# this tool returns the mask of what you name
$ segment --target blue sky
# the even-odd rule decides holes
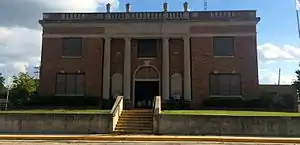
[[[276,42],[278,45],[291,44],[297,45],[297,28],[295,6],[295,0],[208,0],[208,10],[242,10],[246,9],[257,10],[258,15],[262,19],[258,25],[258,31],[259,37],[258,42],[261,43],[272,42]],[[169,10],[174,11],[183,10],[182,4],[186,1],[189,3],[189,9],[191,10],[200,11],[204,9],[203,4],[203,0],[142,0],[120,0],[119,11],[125,11],[125,4],[128,2],[132,4],[132,11],[162,11],[162,3],[167,2],[169,3]],[[284,34],[285,39],[281,39]]]
[[[4,76],[9,77],[21,71],[33,72],[33,66],[39,65],[41,50],[41,28],[37,21],[40,19],[43,12],[88,12],[105,11],[105,4],[110,1],[113,11],[125,12],[125,3],[132,3],[132,11],[162,11],[162,3],[168,2],[170,11],[182,11],[185,0],[8,0],[6,1],[0,0],[0,15],[2,19],[0,19],[0,72],[4,72]],[[296,7],[295,0],[208,0],[208,10],[257,10],[257,14],[262,20],[257,24],[258,44],[259,74],[259,79],[261,84],[273,84],[277,82],[278,74],[278,69],[281,68],[281,84],[290,84],[295,77],[295,71],[298,67],[300,55],[300,42],[298,37],[296,15]],[[203,5],[203,0],[186,0],[189,4],[189,10],[200,11],[204,10]]]
[[[281,83],[290,83],[295,76],[294,72],[298,67],[298,63],[300,56],[299,42],[297,29],[296,12],[295,0],[208,0],[208,10],[241,10],[246,9],[257,10],[257,14],[261,19],[257,26],[258,38],[258,45],[262,48],[259,52],[259,71],[260,83],[267,83],[272,84],[277,82],[278,70],[281,67]],[[118,11],[125,11],[125,3],[130,2],[132,5],[132,11],[162,11],[162,3],[168,2],[170,11],[176,11],[184,9],[182,5],[186,0],[122,0],[120,2]],[[204,9],[203,0],[187,0],[190,10],[200,11]]]

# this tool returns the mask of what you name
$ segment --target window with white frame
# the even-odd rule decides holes
[[[214,37],[213,40],[213,52],[214,56],[234,56],[234,37],[226,37],[228,36],[224,37],[223,36],[221,37]]]
[[[71,57],[82,57],[82,38],[63,38],[62,55],[62,56]]]
[[[59,95],[84,95],[85,81],[85,74],[83,73],[58,73],[56,77],[56,94]]]
[[[210,73],[210,95],[223,96],[240,96],[242,92],[241,89],[241,75],[239,74],[216,74],[212,73],[211,75]]]

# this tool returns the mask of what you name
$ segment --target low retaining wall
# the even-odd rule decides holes
[[[300,117],[251,117],[221,116],[208,116],[186,115],[172,115],[160,114],[158,120],[158,134],[172,135],[206,135],[229,136],[262,136],[285,137],[300,137]]]
[[[0,133],[26,133],[33,134],[37,133],[42,134],[79,134],[100,133],[109,133],[111,129],[111,124],[112,120],[110,114],[97,115],[87,114],[0,114]]]

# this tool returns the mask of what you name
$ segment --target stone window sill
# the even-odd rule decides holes
[[[214,58],[234,58],[234,56],[214,56]]]
[[[144,60],[148,60],[153,59],[151,60],[156,59],[156,57],[141,57],[137,59]]]
[[[81,59],[83,57],[79,56],[62,56],[63,59]]]
[[[242,98],[242,95],[210,95],[210,98]]]
[[[84,94],[55,94],[55,96],[84,96]]]

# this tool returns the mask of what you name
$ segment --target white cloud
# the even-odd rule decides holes
[[[29,70],[33,71],[33,67],[39,64],[41,51],[41,31],[37,20],[41,19],[43,12],[95,12],[99,8],[105,9],[105,5],[110,2],[112,6],[112,10],[116,10],[119,5],[119,0],[0,0],[0,59],[0,72],[4,73],[5,76],[9,76],[14,75],[19,72],[25,72]]]
[[[288,45],[284,45],[282,48],[273,44],[269,43],[264,43],[266,44],[259,45],[258,48],[258,52],[260,57],[262,57],[262,59],[271,60],[298,60],[300,57],[300,48],[294,47],[296,46]]]
[[[267,67],[269,66],[268,65],[274,65],[275,63],[278,64],[278,68],[288,68],[285,66],[279,66],[282,65],[293,63],[298,64],[298,62],[300,58],[300,48],[296,47],[292,45],[285,45],[282,47],[280,47],[271,43],[264,43],[266,44],[259,45],[258,48],[258,55],[261,66],[263,64],[267,65],[267,66],[264,66],[264,69],[260,69],[259,72],[259,79],[261,84],[277,84],[278,82],[278,70],[270,70],[272,69]],[[294,72],[287,72],[290,71],[294,71],[298,65],[295,65],[295,68],[285,69],[281,71],[280,83],[283,84],[291,84],[296,78]]]
[[[273,71],[266,69],[260,69],[259,72],[259,76],[260,84],[278,84],[279,74],[278,70]],[[280,84],[292,84],[292,83],[296,78],[296,76],[294,75],[288,75],[282,72],[280,78]]]
[[[113,10],[118,8],[119,4],[119,0],[0,0],[0,26],[9,27],[25,27],[39,29],[38,20],[42,18],[42,13],[45,12],[93,12],[97,10],[97,8],[105,8],[106,3],[111,3]]]
[[[0,63],[1,61],[0,69],[4,74],[5,75],[14,74],[17,72],[26,72],[27,68],[31,65],[37,65],[40,59],[41,41],[41,32],[37,30],[34,30],[26,28],[6,28],[0,27],[0,31],[5,33],[3,33],[0,37],[0,52],[1,50],[0,57]]]
[[[106,3],[112,3],[112,10],[116,10],[119,5],[119,0],[0,0],[0,52],[0,72],[4,72],[6,76],[15,74],[21,71],[23,72],[38,64],[40,60],[41,46],[41,33],[38,21],[41,17],[43,12],[91,12],[95,11],[99,8],[104,10]],[[262,45],[258,46],[258,50],[259,56],[266,60],[270,60],[269,63],[273,63],[277,60],[284,60],[297,61],[300,57],[300,48],[291,45],[287,45],[280,47],[270,43],[267,43]],[[273,84],[277,82],[277,72],[267,71],[260,71],[260,79],[262,83],[269,83]],[[295,76],[281,75],[281,84],[287,84],[291,83]]]

